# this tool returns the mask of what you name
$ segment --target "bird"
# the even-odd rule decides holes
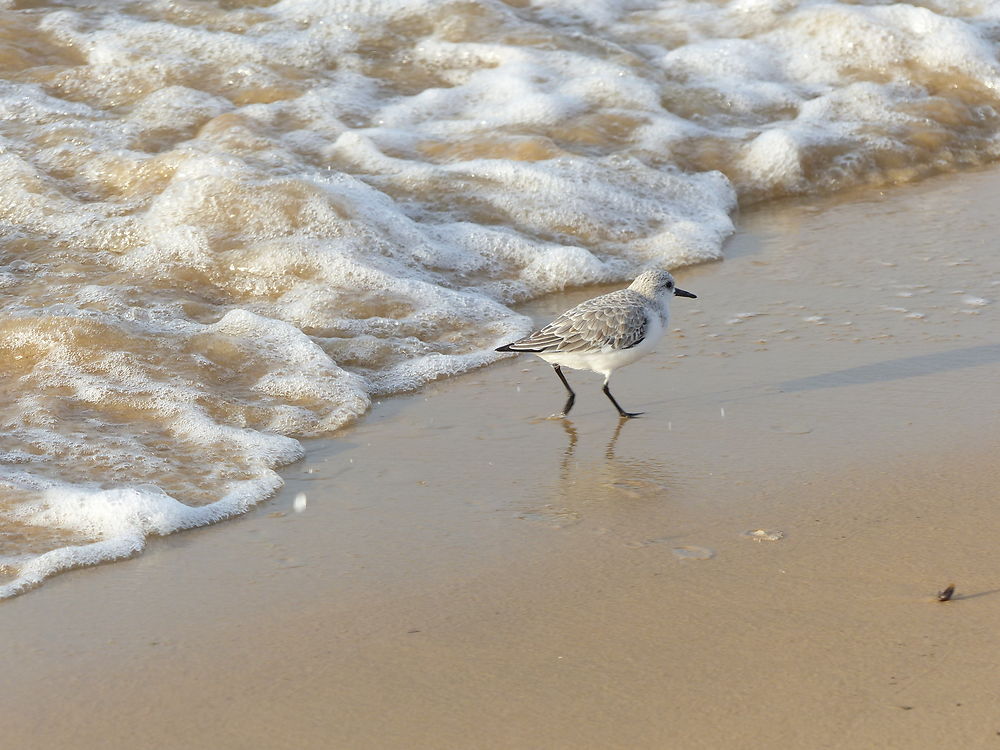
[[[495,348],[497,352],[527,352],[536,354],[551,365],[568,393],[567,401],[559,418],[567,417],[574,404],[576,395],[562,371],[562,367],[579,370],[589,370],[604,375],[603,391],[623,419],[637,417],[644,412],[625,412],[609,390],[609,380],[614,371],[630,364],[651,353],[666,330],[669,312],[669,301],[672,296],[698,298],[695,294],[678,288],[672,275],[665,270],[651,269],[641,274],[626,288],[590,299],[568,310],[547,325],[514,342]]]

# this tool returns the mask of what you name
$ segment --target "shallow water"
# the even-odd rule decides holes
[[[300,437],[328,434],[365,413],[371,400],[494,361],[493,347],[528,327],[511,305],[569,286],[623,280],[649,265],[676,267],[718,258],[737,204],[913,178],[994,159],[1000,149],[1000,7],[990,2],[929,2],[918,5],[748,0],[733,2],[330,2],[0,2],[0,596],[12,595],[61,568],[127,555],[142,548],[146,536],[219,520],[264,499],[282,483],[274,470],[302,455]]]

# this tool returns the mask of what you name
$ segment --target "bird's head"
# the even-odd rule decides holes
[[[629,288],[652,299],[661,297],[678,296],[692,298],[696,298],[695,294],[678,288],[673,277],[668,271],[654,269],[644,272],[635,279]]]

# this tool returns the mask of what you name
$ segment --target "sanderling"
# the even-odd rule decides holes
[[[697,298],[694,294],[677,288],[670,272],[652,269],[638,276],[628,288],[593,298],[565,312],[548,325],[524,338],[496,349],[500,352],[531,352],[550,363],[568,392],[569,396],[560,417],[565,417],[574,405],[575,395],[560,367],[594,371],[605,376],[603,390],[623,418],[638,416],[642,412],[632,413],[624,411],[610,392],[608,384],[612,373],[652,352],[656,344],[665,332],[668,319],[668,304],[671,296]]]

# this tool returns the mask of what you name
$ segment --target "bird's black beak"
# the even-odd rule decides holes
[[[674,293],[675,296],[687,297],[688,298],[696,299],[697,295],[679,288],[675,288]]]

